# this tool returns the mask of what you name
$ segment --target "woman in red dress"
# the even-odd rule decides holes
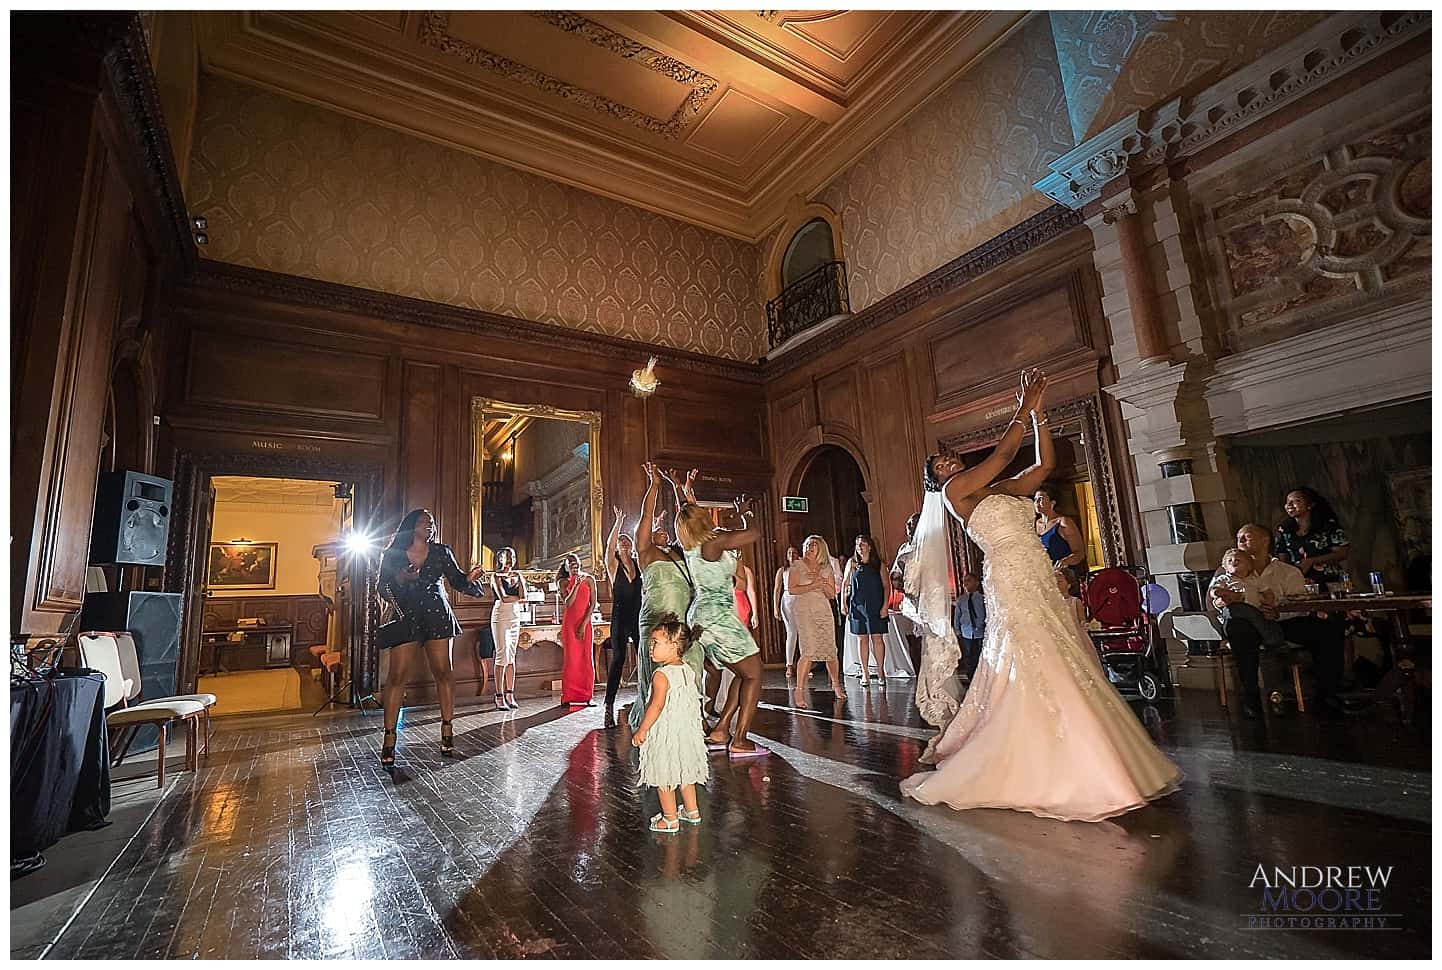
[[[565,557],[557,577],[564,607],[560,636],[563,656],[561,704],[574,706],[593,706],[594,679],[592,612],[597,599],[595,579],[582,571],[578,555],[570,554]]]

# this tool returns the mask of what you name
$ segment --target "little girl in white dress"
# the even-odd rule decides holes
[[[688,627],[673,614],[664,614],[653,627],[649,650],[655,669],[645,714],[631,742],[640,749],[640,780],[643,785],[657,788],[662,812],[649,820],[651,831],[678,832],[681,821],[698,826],[701,821],[695,786],[707,782],[709,770],[701,713],[701,695],[694,671],[682,658],[699,641],[700,627]],[[676,788],[680,789],[684,810],[677,814]]]

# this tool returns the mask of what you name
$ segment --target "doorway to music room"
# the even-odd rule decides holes
[[[338,610],[337,566],[354,516],[353,483],[324,480],[216,475],[212,480],[212,511],[205,549],[203,604],[197,689],[217,696],[212,716],[313,711],[324,705],[342,677],[343,610]]]

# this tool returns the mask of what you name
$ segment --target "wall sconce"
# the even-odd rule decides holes
[[[208,232],[207,234],[208,222],[206,217],[200,215],[192,216],[191,222],[193,231],[193,236],[197,245],[204,246],[208,244]]]

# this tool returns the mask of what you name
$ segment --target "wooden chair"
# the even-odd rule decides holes
[[[1213,617],[1208,613],[1171,614],[1174,635],[1185,641],[1211,642],[1216,644],[1211,653],[1215,660],[1213,667],[1214,681],[1220,706],[1228,709],[1228,699],[1226,667],[1228,658],[1232,656],[1230,645]],[[1299,713],[1305,713],[1305,704],[1300,675],[1300,664],[1295,661],[1295,645],[1288,644],[1283,648],[1272,648],[1272,650],[1285,649],[1288,655],[1295,697]],[[1258,679],[1260,693],[1264,696],[1266,690],[1262,665],[1259,664]]]
[[[200,723],[206,708],[200,701],[176,699],[152,701],[136,707],[128,706],[129,694],[137,688],[133,681],[123,675],[120,662],[120,650],[113,634],[91,632],[78,635],[78,647],[81,663],[103,674],[105,679],[104,697],[106,725],[114,739],[129,729],[148,724],[156,726],[159,736],[159,749],[157,753],[157,787],[164,788],[169,726],[176,721],[187,728],[186,765],[192,770],[198,770],[198,760]],[[129,741],[117,756],[112,757],[112,765],[118,765],[128,751]]]

